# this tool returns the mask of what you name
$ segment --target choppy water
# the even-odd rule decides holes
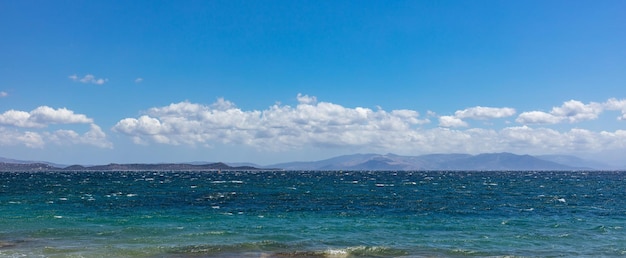
[[[281,172],[258,172],[108,172],[0,173],[0,257],[383,257],[390,257],[577,256],[626,256],[626,172]]]

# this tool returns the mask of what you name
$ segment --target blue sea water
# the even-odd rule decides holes
[[[0,172],[0,257],[560,257],[606,257],[626,255],[626,172],[566,172],[509,172],[417,171],[413,172],[379,171],[373,172],[327,171],[151,172]]]

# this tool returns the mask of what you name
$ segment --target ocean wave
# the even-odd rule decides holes
[[[194,245],[172,248],[168,253],[179,255],[193,255],[226,257],[247,256],[256,253],[260,257],[326,257],[330,258],[351,257],[392,257],[405,256],[410,253],[405,250],[381,246],[357,246],[340,248],[310,249],[299,250],[299,248],[303,248],[302,244],[289,244],[272,241],[260,241],[254,242],[239,243],[228,245]]]

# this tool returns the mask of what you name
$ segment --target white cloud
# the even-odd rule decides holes
[[[113,127],[113,131],[130,135],[135,143],[147,143],[151,142],[177,145],[182,144],[193,145],[197,144],[208,145],[218,143],[247,145],[263,149],[287,149],[298,146],[389,146],[402,143],[407,137],[411,137],[411,127],[428,122],[419,118],[418,112],[410,110],[394,110],[390,112],[359,107],[355,108],[348,108],[328,102],[318,102],[316,98],[298,94],[298,103],[297,107],[274,105],[263,111],[243,111],[230,102],[222,99],[211,105],[203,105],[186,102],[175,103],[168,106],[151,108],[144,115],[137,118],[126,118],[121,120]]]
[[[466,122],[459,118],[454,116],[442,116],[440,117],[439,118],[439,126],[446,127],[467,127],[468,125]]]
[[[470,125],[462,119],[484,120],[502,118],[511,116],[517,113],[515,109],[506,107],[502,108],[488,107],[477,106],[461,110],[457,110],[453,116],[439,116],[439,126],[444,127],[467,127]],[[431,111],[427,114],[432,115],[436,114]]]
[[[475,128],[451,129],[470,126],[461,118],[481,119],[500,118],[515,115],[515,110],[507,108],[488,108],[476,107],[458,111],[454,116],[439,116],[439,127],[427,129],[420,126],[430,121],[420,118],[418,112],[411,110],[393,110],[389,111],[359,107],[351,108],[331,103],[318,101],[315,97],[299,94],[297,107],[276,104],[264,110],[243,111],[231,102],[221,99],[210,105],[191,103],[187,101],[149,109],[139,117],[122,119],[111,129],[115,132],[125,134],[138,144],[196,145],[207,146],[226,144],[263,150],[282,151],[315,148],[319,149],[336,148],[364,151],[384,151],[417,154],[442,152],[467,153],[499,152],[504,151],[524,153],[571,153],[581,151],[599,151],[626,148],[626,130],[596,132],[578,128],[562,131],[546,128],[535,128],[524,125],[492,129]],[[585,104],[575,101],[570,101],[548,113],[537,111],[524,112],[517,117],[518,122],[534,124],[583,121],[596,118],[602,110],[597,104]],[[599,105],[606,108],[621,109],[624,102],[614,101]],[[431,117],[435,112],[428,112]]]
[[[0,115],[0,125],[6,125],[20,127],[27,127],[31,128],[36,127],[45,127],[50,124],[70,124],[93,123],[93,119],[89,118],[82,114],[76,114],[72,111],[65,108],[56,109],[46,106],[41,106],[29,112],[13,110],[9,110],[1,114]]]
[[[44,133],[44,135],[49,141],[59,145],[78,144],[91,145],[102,148],[111,148],[113,147],[112,143],[107,140],[106,135],[101,129],[100,127],[94,124],[90,124],[90,130],[81,135],[73,130],[58,130],[51,133]]]
[[[603,111],[606,105],[598,103],[592,102],[588,104],[585,104],[579,101],[572,100],[565,102],[559,107],[553,107],[550,113],[539,111],[522,112],[515,121],[522,124],[555,124],[563,122],[575,123],[584,121],[597,119],[598,117]]]
[[[9,94],[8,93],[4,91],[0,91],[0,98],[5,97],[7,97]]]
[[[455,117],[462,119],[468,118],[473,119],[479,120],[483,120],[508,117],[512,116],[516,113],[515,109],[506,107],[504,108],[485,107],[479,106],[468,108],[469,109],[460,110],[455,112]]]
[[[437,128],[415,132],[421,136],[422,141],[405,143],[405,145],[418,146],[413,148],[411,153],[477,153],[498,152],[535,153],[558,153],[597,152],[605,150],[614,150],[626,148],[626,130],[618,130],[614,132],[595,132],[584,129],[573,129],[563,132],[546,128],[533,128],[526,126],[506,127],[499,130],[474,128],[463,130],[456,130],[444,128]]]
[[[50,107],[46,106],[41,106],[30,112],[31,117],[29,118],[38,123],[57,124],[62,124],[85,123],[91,123],[94,121],[83,114],[76,114],[71,110],[64,108],[54,109]]]
[[[611,98],[604,103],[604,107],[608,110],[617,110],[621,111],[621,116],[617,118],[620,120],[626,120],[626,99],[623,99],[619,100],[614,98]]]
[[[575,123],[587,120],[592,120],[597,119],[599,114],[603,112],[603,106],[598,103],[592,102],[588,104],[583,104],[581,101],[571,100],[566,102],[560,107],[554,107],[550,113],[558,117],[561,117],[565,120],[571,123]]]
[[[111,142],[107,140],[106,135],[97,125],[91,124],[89,130],[81,135],[75,131],[66,129],[47,132],[21,131],[15,128],[0,127],[0,146],[10,146],[23,145],[30,148],[44,148],[46,144],[67,145],[90,145],[101,148],[112,148],[113,146]]]
[[[135,83],[139,83],[143,82],[144,79],[140,77],[136,78],[134,81]]]
[[[90,83],[93,84],[102,85],[108,81],[108,79],[102,78],[97,78],[93,75],[92,74],[88,74],[81,78],[75,74],[67,77],[76,82],[86,83]]]
[[[80,144],[91,145],[103,148],[112,148],[112,143],[107,140],[106,135],[98,125],[94,124],[92,119],[83,114],[76,114],[71,110],[64,108],[55,109],[47,106],[40,106],[29,112],[14,110],[8,110],[0,115],[0,146],[22,145],[33,148],[42,148],[48,143],[53,143],[62,145],[73,144]],[[43,129],[53,124],[89,124],[90,129],[82,135],[72,130],[63,129],[50,132]],[[23,128],[40,129],[31,131],[29,130],[24,131]]]
[[[32,148],[42,148],[45,144],[45,143],[42,137],[39,133],[28,131],[23,132],[3,127],[0,127],[0,146],[8,146],[23,145]]]
[[[315,96],[310,97],[307,95],[303,95],[300,93],[298,93],[297,98],[298,102],[301,104],[314,104],[318,101],[317,100]]]
[[[626,143],[626,136],[622,130],[618,130],[614,132],[605,132],[607,131],[595,132],[584,129],[574,128],[564,132],[560,132],[552,129],[542,128],[531,128],[526,126],[518,127],[504,128],[502,136],[504,147],[510,148],[514,147],[521,150],[530,150],[534,152],[561,152],[565,151],[574,152],[590,152],[599,151],[607,149],[617,149],[624,148]]]
[[[9,125],[20,127],[41,127],[46,125],[40,125],[34,122],[29,120],[30,116],[31,116],[30,113],[22,111],[13,110],[9,110],[0,115],[0,124]]]
[[[516,122],[523,124],[555,124],[561,122],[563,119],[552,114],[539,111],[531,111],[529,112],[524,112],[520,114],[516,120]]]

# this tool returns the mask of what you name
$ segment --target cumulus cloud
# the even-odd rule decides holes
[[[92,74],[88,74],[83,77],[82,78],[75,74],[73,75],[68,76],[72,81],[84,83],[89,83],[93,84],[102,85],[108,81],[108,79],[104,78],[97,78],[93,75]]]
[[[466,127],[470,125],[462,119],[484,120],[501,118],[510,117],[516,113],[515,109],[506,107],[502,108],[488,107],[477,106],[461,110],[455,112],[454,116],[439,116],[439,126],[444,127]]]
[[[45,144],[42,136],[36,132],[28,131],[23,132],[3,127],[0,127],[0,146],[8,146],[23,145],[32,148],[42,148]]]
[[[479,120],[484,120],[491,119],[508,117],[512,116],[516,113],[516,109],[506,107],[504,108],[485,107],[479,106],[468,108],[469,109],[460,110],[455,112],[455,117],[458,118],[463,119],[467,118]]]
[[[575,123],[584,121],[597,119],[598,117],[603,111],[606,104],[597,103],[593,102],[586,104],[576,100],[572,100],[565,102],[559,107],[553,107],[551,111],[548,113],[540,111],[530,111],[521,113],[515,121],[522,124],[555,124],[564,122]]]
[[[317,102],[317,98],[315,96],[309,97],[308,95],[304,95],[299,93],[297,96],[297,99],[300,104],[314,104]]]
[[[571,123],[581,122],[581,121],[597,119],[599,114],[603,111],[603,106],[598,103],[592,102],[588,104],[585,104],[579,101],[571,100],[566,102],[560,107],[554,107],[550,113],[558,117],[561,117],[565,120]]]
[[[411,110],[393,110],[389,112],[360,107],[350,108],[327,102],[318,102],[316,98],[299,94],[297,97],[298,105],[294,107],[276,104],[263,111],[244,111],[238,108],[231,102],[221,99],[211,105],[204,105],[187,102],[174,103],[168,106],[151,108],[138,118],[126,118],[121,120],[113,127],[113,131],[131,136],[136,143],[156,143],[177,145],[182,144],[193,145],[198,144],[209,145],[216,143],[238,144],[252,146],[263,149],[288,149],[292,147],[309,145],[318,146],[389,146],[403,142],[405,138],[411,137],[411,127],[429,122],[419,118],[419,113]]]
[[[611,98],[604,103],[604,107],[608,110],[617,110],[621,111],[621,116],[617,118],[620,120],[626,120],[626,99],[619,100],[614,98]]]
[[[46,144],[67,145],[74,145],[78,144],[85,145],[90,145],[101,148],[112,148],[113,144],[107,139],[106,135],[99,126],[91,123],[89,131],[81,134],[73,130],[62,129],[50,132],[46,131],[41,132],[33,131],[21,131],[16,128],[0,127],[0,146],[12,146],[23,145],[30,148],[44,148]]]
[[[29,112],[14,110],[9,110],[1,114],[0,115],[0,125],[6,125],[20,127],[45,127],[49,124],[70,124],[93,123],[93,119],[89,118],[82,114],[76,114],[71,110],[64,108],[55,109],[47,106],[41,106]]]
[[[90,129],[82,135],[72,130],[57,130],[53,132],[47,132],[42,135],[49,141],[59,145],[70,145],[79,144],[90,145],[102,148],[112,148],[113,146],[111,142],[107,140],[106,135],[99,126],[94,124],[90,124]]]
[[[558,117],[552,114],[544,112],[538,111],[531,111],[527,112],[524,112],[520,114],[516,120],[516,122],[523,124],[553,124],[560,123],[563,119],[562,117]]]
[[[467,127],[468,125],[468,123],[457,117],[453,116],[442,116],[440,117],[439,118],[439,126],[446,127]]]
[[[8,95],[8,93],[4,91],[0,91],[0,98],[5,97],[9,96]]]
[[[112,143],[107,140],[106,135],[98,125],[94,124],[92,119],[83,114],[76,114],[71,110],[64,108],[55,109],[47,106],[40,106],[29,112],[16,110],[8,110],[0,115],[0,146],[22,145],[33,148],[42,148],[48,143],[52,143],[65,145],[70,144],[82,144],[91,145],[103,148],[112,148]],[[51,124],[89,124],[90,129],[81,135],[75,131],[64,129],[53,131],[44,131]]]

